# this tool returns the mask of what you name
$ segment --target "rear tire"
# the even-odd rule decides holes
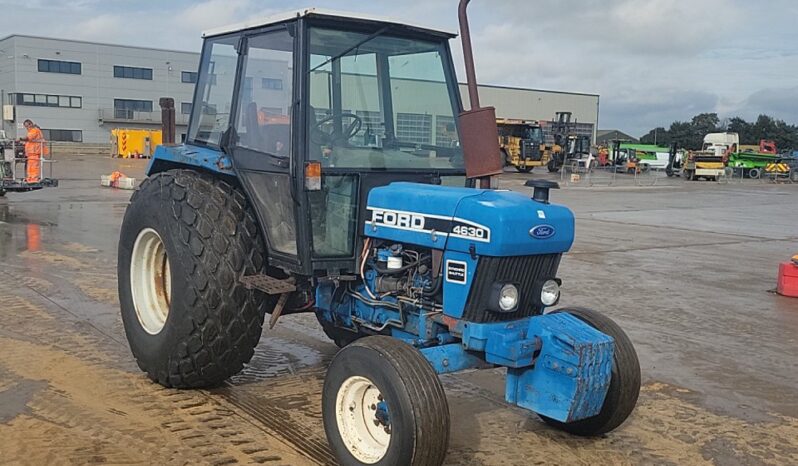
[[[374,336],[361,339],[339,351],[328,368],[322,396],[322,412],[325,431],[331,448],[337,460],[343,465],[396,465],[437,466],[443,464],[448,446],[450,426],[449,410],[441,383],[428,361],[414,348],[399,340],[385,336]]]
[[[620,426],[634,410],[639,394],[641,382],[641,375],[638,357],[630,340],[623,330],[611,319],[592,309],[575,307],[566,309],[559,309],[553,312],[562,312],[570,314],[598,330],[612,337],[615,341],[612,372],[610,384],[603,406],[598,415],[582,420],[569,423],[565,423],[543,416],[539,416],[549,425],[578,436],[594,436],[606,433]]]
[[[515,166],[516,170],[521,173],[528,173],[532,171],[533,169],[533,167],[525,166],[523,167],[519,166]]]
[[[6,193],[6,191],[2,189],[0,189],[0,197],[4,197]]]
[[[153,380],[166,387],[191,388],[214,386],[240,371],[251,358],[261,335],[264,314],[274,308],[275,299],[246,289],[239,281],[242,276],[264,272],[265,268],[265,251],[253,213],[242,193],[225,181],[189,170],[172,170],[146,178],[132,197],[124,217],[119,244],[118,270],[121,311],[127,339],[140,368]]]

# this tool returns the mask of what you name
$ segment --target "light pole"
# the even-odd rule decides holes
[[[165,93],[165,97],[170,97],[169,92],[169,82],[172,70],[171,62],[166,60],[165,64],[167,65],[166,74]]]

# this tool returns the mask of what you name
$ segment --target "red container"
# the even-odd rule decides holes
[[[798,267],[791,262],[784,262],[780,264],[778,277],[777,292],[781,295],[791,297],[798,297]]]

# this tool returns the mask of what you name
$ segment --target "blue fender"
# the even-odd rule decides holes
[[[235,176],[230,158],[221,151],[211,148],[183,144],[179,145],[169,146],[161,145],[157,147],[154,154],[147,167],[146,174],[149,176],[164,170],[174,168],[179,166],[191,168],[198,168],[216,174],[231,176]]]

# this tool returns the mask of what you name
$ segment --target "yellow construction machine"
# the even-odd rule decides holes
[[[547,165],[551,157],[552,148],[546,146],[542,127],[537,121],[499,118],[497,122],[501,152],[507,166],[513,166],[519,172],[528,173],[535,167],[541,167]]]

